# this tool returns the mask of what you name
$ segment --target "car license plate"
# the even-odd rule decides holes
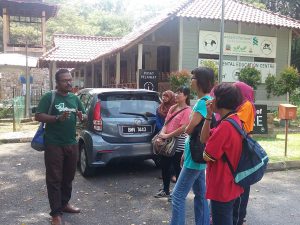
[[[144,133],[151,133],[152,131],[152,127],[148,125],[144,125],[146,126],[123,126],[123,133],[128,134]]]

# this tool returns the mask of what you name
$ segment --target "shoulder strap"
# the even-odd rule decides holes
[[[51,102],[50,106],[48,110],[48,114],[50,115],[51,113],[54,101],[55,100],[56,92],[57,91],[53,90],[51,92]]]
[[[247,133],[243,130],[235,120],[231,118],[226,118],[225,120],[231,123],[238,132],[245,138],[247,137]]]
[[[243,130],[235,120],[231,118],[226,118],[225,121],[228,121],[237,131],[239,133],[244,137],[242,138],[246,138],[247,137],[247,133]],[[234,177],[234,169],[225,152],[222,156],[222,158],[226,163],[227,161],[230,170]]]
[[[189,107],[186,107],[178,111],[170,118],[169,119],[169,120],[165,122],[164,126],[165,126],[177,115],[184,110],[188,108]]]

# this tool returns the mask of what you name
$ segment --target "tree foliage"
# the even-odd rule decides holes
[[[50,18],[47,22],[47,27],[46,40],[48,48],[52,46],[52,38],[53,34],[58,33],[89,35],[117,37],[123,36],[128,33],[137,25],[141,24],[161,12],[171,2],[175,2],[175,0],[161,1],[157,0],[147,1],[117,0],[99,0],[95,1],[85,0],[45,0],[46,3],[55,4],[59,6],[58,15],[54,18]],[[40,26],[38,27],[30,27],[20,23],[11,26],[11,43],[23,43],[27,40],[29,44],[40,44],[41,40]],[[2,18],[0,18],[0,28],[2,28]],[[0,39],[2,40],[2,32],[0,32]],[[2,50],[2,41],[0,46]]]
[[[242,69],[241,70],[239,75],[238,76],[238,80],[243,82],[247,84],[252,87],[256,90],[259,83],[261,83],[261,72],[255,68],[253,67],[249,67],[249,66]]]
[[[217,81],[218,81],[218,71],[219,73],[218,68],[219,70],[218,66],[214,61],[210,60],[206,60],[202,62],[202,66],[207,67],[213,70],[214,74],[214,80]]]
[[[270,75],[267,77],[266,82],[266,88],[268,96],[269,98],[271,93],[272,94],[276,96],[280,96],[285,94],[289,94],[291,97],[292,102],[295,102],[297,99],[297,95],[299,98],[299,93],[300,77],[296,68],[294,67],[286,67],[280,74],[278,78],[274,76]]]

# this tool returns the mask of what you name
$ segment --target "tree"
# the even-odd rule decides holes
[[[266,88],[268,96],[269,98],[270,94],[277,96],[288,94],[294,102],[297,99],[295,95],[295,94],[298,95],[299,94],[297,90],[300,84],[300,77],[296,68],[294,67],[286,67],[280,74],[278,78],[274,76],[270,75],[267,77],[266,82]]]
[[[214,73],[214,77],[215,81],[218,81],[218,68],[219,70],[218,66],[214,61],[210,60],[205,60],[202,62],[202,66],[207,67],[213,70]]]
[[[258,85],[261,81],[261,72],[255,68],[253,67],[249,67],[249,66],[242,69],[241,70],[239,75],[238,76],[238,80],[243,82],[247,84],[252,87],[256,90]]]

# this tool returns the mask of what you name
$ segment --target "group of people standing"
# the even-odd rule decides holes
[[[242,138],[227,120],[228,116],[233,119],[249,133],[253,130],[255,110],[253,89],[241,81],[234,84],[222,83],[215,86],[214,73],[210,68],[200,67],[192,70],[191,88],[197,95],[198,100],[192,109],[190,105],[190,89],[186,87],[180,87],[175,92],[169,91],[164,92],[162,96],[162,102],[157,111],[157,127],[160,131],[160,137],[164,139],[172,137],[178,137],[176,152],[173,157],[161,157],[163,185],[163,189],[158,192],[154,197],[168,197],[172,204],[172,210],[171,225],[185,225],[185,199],[192,188],[194,196],[195,225],[210,225],[210,214],[214,225],[242,225],[245,217],[250,188],[243,188],[235,183],[229,167],[223,159],[224,153],[232,165],[236,169],[242,151]],[[47,123],[45,137],[46,150],[44,155],[46,170],[46,181],[52,219],[52,225],[62,225],[62,213],[79,213],[80,209],[69,204],[72,190],[72,182],[75,175],[78,152],[78,144],[76,143],[75,126],[77,118],[82,121],[86,119],[83,115],[86,111],[77,96],[71,93],[72,89],[72,77],[69,71],[65,69],[59,69],[55,75],[57,87],[53,96],[51,92],[44,95],[39,103],[35,117],[37,121]],[[203,118],[205,121],[198,138],[206,145],[203,157],[207,163],[198,163],[194,161],[191,154],[190,135]],[[176,185],[170,194],[171,166],[176,176]],[[212,128],[211,123],[213,117],[219,118],[216,126]],[[207,201],[210,200],[210,208]]]
[[[210,68],[202,67],[198,67],[191,72],[191,88],[197,95],[198,100],[192,109],[189,105],[190,90],[186,87],[182,87],[173,92],[168,90],[162,94],[162,102],[157,111],[157,128],[160,129],[160,138],[178,137],[178,143],[175,155],[171,157],[161,156],[162,166],[163,189],[158,192],[154,197],[167,197],[172,203],[172,213],[170,225],[185,225],[185,206],[186,198],[191,189],[194,191],[194,203],[195,225],[243,225],[246,214],[246,210],[250,191],[250,187],[244,189],[234,182],[233,176],[227,163],[223,158],[225,153],[227,158],[236,170],[242,149],[242,138],[232,125],[225,118],[232,118],[249,134],[253,129],[255,112],[254,101],[254,93],[253,88],[242,82],[237,82],[233,84],[225,83],[215,85],[214,74]],[[190,135],[203,118],[205,120],[202,130],[199,134],[199,138],[201,142],[206,144],[203,158],[208,163],[198,163],[193,160],[190,147]],[[170,192],[171,167],[173,167],[176,175],[176,184],[171,194]],[[213,127],[211,123],[214,117],[218,119],[217,124]],[[164,122],[173,116],[175,118],[164,126]]]

